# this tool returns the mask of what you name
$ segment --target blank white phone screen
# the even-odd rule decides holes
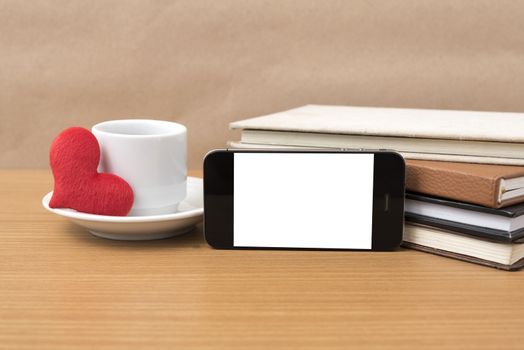
[[[234,228],[233,243],[235,247],[325,248],[330,249],[371,249],[372,239],[372,220],[374,154],[326,153],[234,153]]]

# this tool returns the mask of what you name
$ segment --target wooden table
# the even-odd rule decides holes
[[[53,187],[49,171],[1,170],[0,175],[1,228],[0,243],[0,349],[174,349],[305,349],[320,348],[347,349],[354,345],[359,348],[470,349],[524,349],[524,273],[506,272],[409,250],[387,253],[288,251],[229,251],[213,250],[203,241],[201,228],[182,237],[150,242],[121,242],[97,238],[62,218],[45,211],[40,205],[41,197]]]

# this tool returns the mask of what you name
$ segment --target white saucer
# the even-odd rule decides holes
[[[183,234],[192,230],[203,218],[203,182],[201,178],[187,177],[187,196],[179,205],[178,212],[171,214],[149,216],[109,216],[90,214],[76,211],[72,209],[54,209],[49,207],[49,202],[53,192],[48,193],[43,197],[42,202],[43,206],[51,212],[67,218],[73,222],[89,230],[93,235],[105,238],[117,240],[149,240],[165,238]]]

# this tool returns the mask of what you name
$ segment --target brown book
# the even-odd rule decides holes
[[[409,191],[471,203],[493,208],[499,208],[524,201],[524,167],[499,165],[466,163],[433,161],[407,159],[406,164],[406,189]]]

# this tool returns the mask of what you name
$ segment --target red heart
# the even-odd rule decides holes
[[[53,194],[49,206],[53,208],[70,208],[82,212],[101,215],[124,216],[128,214],[132,206],[134,198],[132,189],[126,181],[116,175],[97,172],[100,156],[100,148],[96,137],[89,131],[80,127],[71,127],[60,133],[51,144],[50,153],[50,163],[55,181]]]

